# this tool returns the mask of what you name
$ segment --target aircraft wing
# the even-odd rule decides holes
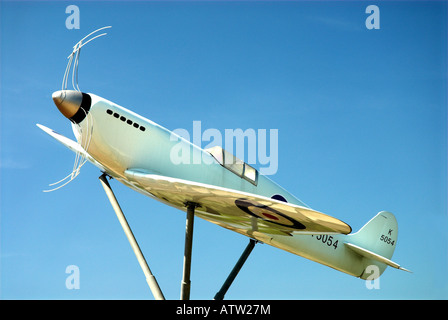
[[[47,127],[40,124],[36,124],[39,128],[52,137],[72,151],[81,155],[94,164],[99,168],[104,171],[106,171],[105,170],[101,164],[97,162],[94,158],[90,156],[90,154],[83,149],[76,141],[70,139]]]
[[[85,154],[86,154],[85,150],[76,142],[62,135],[51,129],[40,124],[36,124],[39,128],[48,134],[71,150],[76,153]]]
[[[163,176],[149,173],[141,170],[125,170],[125,177],[136,187],[145,191],[161,200],[181,209],[185,209],[186,203],[191,202],[199,204],[195,211],[197,216],[226,228],[251,236],[256,232],[260,232],[264,234],[271,234],[292,235],[292,233],[337,233],[347,234],[351,232],[351,226],[337,219],[306,207],[284,202],[258,195],[201,183]]]

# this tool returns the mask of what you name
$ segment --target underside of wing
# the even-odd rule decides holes
[[[85,151],[81,145],[77,142],[66,137],[51,129],[40,124],[36,124],[39,128],[52,137],[72,151],[76,153],[81,155],[94,164],[99,168],[102,170],[104,170],[103,166],[96,161],[93,157],[91,157],[89,153]]]
[[[198,204],[195,212],[197,216],[231,230],[250,236],[257,233],[268,234],[293,235],[291,233],[338,233],[347,234],[351,232],[351,227],[345,223],[337,219],[309,208],[287,203],[255,194],[247,193],[236,190],[153,174],[136,169],[126,171],[125,176],[134,186],[161,200],[181,209],[185,209],[186,204],[190,202]]]
[[[82,147],[76,142],[62,135],[51,129],[40,124],[36,124],[39,128],[55,139],[74,152],[77,153],[85,154],[86,153]]]

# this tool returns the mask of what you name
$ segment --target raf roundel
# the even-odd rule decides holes
[[[265,205],[243,199],[235,199],[235,205],[240,209],[246,213],[250,215],[265,221],[268,222],[298,230],[303,230],[307,228],[301,223],[287,216],[276,210]]]

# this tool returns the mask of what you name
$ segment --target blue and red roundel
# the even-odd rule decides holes
[[[302,230],[307,228],[303,224],[284,214],[268,206],[244,199],[235,199],[235,205],[240,209],[246,213],[259,219],[282,226],[289,227],[289,228]]]

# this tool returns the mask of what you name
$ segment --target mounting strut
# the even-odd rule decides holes
[[[145,275],[148,284],[153,295],[156,300],[165,300],[164,296],[145,259],[128,223],[112,190],[106,178],[107,174],[103,173],[99,178],[105,191],[108,198],[111,203],[113,208],[122,227],[128,239],[142,269]]]
[[[187,208],[186,223],[185,242],[184,255],[183,272],[183,276],[181,285],[181,289],[180,300],[190,300],[190,289],[191,285],[190,276],[191,266],[192,244],[193,238],[194,216],[195,208],[199,206],[198,204],[191,202],[186,202],[185,204]]]
[[[214,300],[223,300],[226,293],[236,277],[247,259],[252,251],[255,245],[258,241],[253,239],[250,239],[249,243],[238,261],[230,273],[228,277],[221,288],[216,294],[214,298]]]

